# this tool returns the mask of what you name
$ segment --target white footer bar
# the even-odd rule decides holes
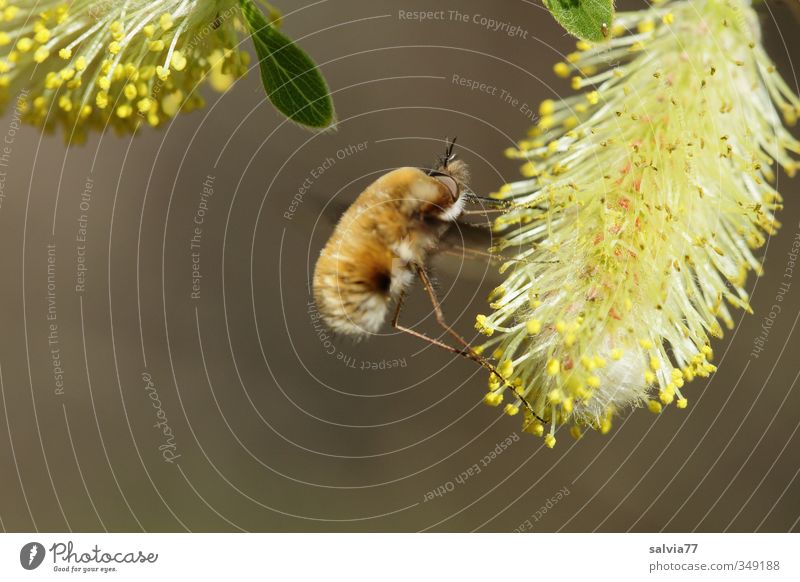
[[[199,581],[224,576],[231,582],[250,580],[353,582],[368,580],[413,582],[431,580],[436,575],[448,580],[531,580],[583,576],[592,581],[666,580],[752,580],[765,581],[800,580],[800,536],[791,534],[250,534],[0,534],[0,580],[177,580],[188,575]]]

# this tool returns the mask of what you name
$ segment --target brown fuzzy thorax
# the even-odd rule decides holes
[[[385,321],[391,302],[405,290],[413,277],[413,265],[424,265],[429,252],[435,248],[446,226],[439,216],[454,205],[453,194],[444,184],[417,168],[406,167],[389,172],[367,187],[343,215],[322,251],[316,266],[313,281],[315,300],[323,318],[334,331],[351,335],[362,335],[376,332]]]

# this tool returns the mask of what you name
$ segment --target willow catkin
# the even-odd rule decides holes
[[[517,414],[522,393],[540,417],[551,424],[544,443],[554,446],[556,427],[568,423],[577,437],[586,426],[608,432],[615,411],[644,404],[657,413],[670,403],[686,408],[685,383],[713,372],[711,339],[734,325],[731,308],[750,310],[745,284],[749,271],[760,273],[761,264],[754,252],[778,226],[773,213],[781,208],[781,197],[774,187],[776,162],[791,176],[795,173],[800,145],[782,123],[793,124],[800,112],[800,101],[778,73],[761,45],[757,16],[746,0],[696,0],[654,3],[646,10],[618,14],[610,40],[598,46],[579,41],[578,50],[554,68],[557,75],[572,78],[573,89],[581,92],[564,100],[542,102],[539,122],[508,156],[524,161],[522,181],[506,184],[495,196],[511,206],[495,223],[500,248],[517,254],[502,270],[507,279],[490,297],[492,313],[478,316],[476,327],[490,338],[482,348],[496,357],[507,384],[492,374],[485,402],[496,406],[506,398],[506,413]],[[525,429],[542,436],[546,429],[532,414],[525,414]]]

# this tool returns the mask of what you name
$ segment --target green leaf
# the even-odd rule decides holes
[[[606,38],[611,27],[614,14],[614,0],[543,0],[545,5],[550,11],[556,20],[571,34],[583,40],[598,42]]]
[[[313,128],[321,129],[330,126],[335,120],[333,105],[328,87],[315,62],[290,39],[278,31],[264,16],[260,9],[255,6],[251,0],[239,0],[244,17],[247,22],[260,64],[262,81],[268,97],[276,108],[294,122]]]

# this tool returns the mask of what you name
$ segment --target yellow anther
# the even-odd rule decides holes
[[[650,370],[646,371],[644,375],[644,379],[646,384],[649,385],[653,384],[656,380],[656,376]]]
[[[532,319],[527,322],[526,327],[528,333],[532,335],[538,334],[541,330],[542,326],[540,321],[536,319]]]
[[[486,299],[490,302],[503,297],[506,293],[506,289],[502,286],[498,286],[491,291]]]
[[[653,346],[652,342],[648,339],[642,339],[638,342],[643,349],[648,350],[652,348]]]
[[[567,414],[571,414],[573,410],[574,405],[574,401],[573,398],[569,397],[565,399],[564,399],[562,403],[562,407],[563,411]]]
[[[490,326],[488,322],[488,318],[484,315],[478,314],[476,318],[475,328],[481,333],[487,336],[491,336],[494,331]]]
[[[638,32],[643,34],[645,33],[652,32],[655,28],[655,24],[653,20],[648,19],[641,22],[637,25]]]
[[[519,411],[519,409],[517,406],[510,404],[506,404],[504,411],[507,415],[512,416],[516,415]]]
[[[150,41],[148,47],[151,52],[160,52],[164,50],[165,44],[163,40],[159,39],[158,40]]]
[[[100,109],[105,109],[108,104],[108,95],[105,91],[101,91],[97,93],[95,101],[96,106]]]
[[[571,68],[565,62],[560,62],[555,64],[553,68],[554,72],[557,76],[561,78],[565,78],[569,77]]]
[[[577,440],[581,438],[582,436],[582,432],[579,426],[575,425],[573,425],[570,429],[570,433],[573,438]]]
[[[554,117],[550,116],[543,116],[538,123],[538,127],[544,130],[551,129],[555,123]]]
[[[130,83],[126,85],[123,90],[123,93],[127,99],[132,100],[136,98],[138,94],[137,87],[133,84]]]
[[[506,359],[499,365],[498,371],[503,377],[508,378],[512,373],[513,375],[514,368],[512,360]]]
[[[116,115],[120,118],[124,119],[130,117],[133,111],[132,107],[128,104],[122,104],[117,107],[116,111]]]
[[[591,50],[592,46],[589,42],[583,40],[579,40],[576,44],[576,48],[581,51],[586,51]]]
[[[611,358],[614,360],[620,360],[624,354],[623,350],[619,348],[615,348],[611,350]]]
[[[597,105],[599,101],[599,92],[595,90],[590,92],[586,94],[587,101],[592,105]]]
[[[562,320],[556,321],[555,328],[558,333],[563,333],[566,329],[566,323]]]
[[[674,395],[669,392],[670,391],[664,390],[659,390],[659,398],[662,403],[666,405],[670,404],[674,400]]]
[[[40,28],[34,35],[34,40],[38,43],[43,44],[47,43],[50,39],[51,33],[48,29],[44,28]]]
[[[172,56],[170,61],[170,65],[174,70],[178,71],[182,71],[186,67],[187,61],[184,55],[179,51],[175,50]]]
[[[663,23],[669,25],[673,23],[675,18],[673,14],[671,13],[667,13],[663,15],[662,20]]]
[[[524,426],[523,430],[535,436],[540,437],[544,434],[544,426],[539,422],[535,420],[531,422]]]
[[[568,348],[572,347],[576,339],[576,337],[574,333],[567,333],[565,336],[564,341],[564,345]]]
[[[586,382],[589,387],[594,389],[598,388],[601,384],[600,378],[597,376],[592,375],[587,378]]]
[[[121,49],[121,44],[117,41],[113,41],[108,45],[108,49],[110,53],[115,55],[119,53]]]
[[[651,413],[657,414],[661,413],[663,409],[662,405],[659,401],[653,400],[649,400],[647,406]]]
[[[484,401],[487,405],[495,407],[501,403],[503,399],[502,393],[497,393],[489,392],[484,397]]]
[[[659,370],[661,366],[661,362],[660,361],[657,357],[654,356],[650,358],[649,366],[650,365],[651,370],[655,371]]]
[[[159,18],[159,26],[165,31],[169,30],[173,25],[173,19],[170,13],[163,13]]]
[[[606,360],[603,358],[599,356],[594,356],[593,361],[594,365],[598,368],[604,368],[607,364]]]
[[[558,374],[560,370],[560,362],[556,359],[550,359],[546,367],[547,372],[550,376],[554,376]]]
[[[555,446],[556,442],[556,438],[551,434],[547,434],[544,439],[544,443],[547,447],[551,449]]]
[[[581,77],[575,76],[574,76],[571,81],[571,86],[573,90],[579,90],[582,88],[583,84],[583,80]]]
[[[552,390],[548,394],[548,401],[552,404],[558,404],[562,402],[563,398],[563,392],[557,388]]]
[[[153,101],[149,98],[145,97],[138,101],[137,108],[140,113],[146,113],[150,111],[153,105]]]
[[[33,57],[35,62],[42,63],[49,57],[50,53],[48,49],[44,47],[39,47],[35,52]]]
[[[686,398],[682,397],[677,400],[676,405],[677,407],[681,409],[685,409],[686,408],[688,404],[688,400]]]
[[[18,40],[16,44],[16,49],[22,53],[29,52],[32,48],[34,44],[33,40],[27,37],[23,37]]]
[[[552,99],[548,99],[541,102],[539,110],[540,115],[545,116],[553,114],[555,110],[555,103]]]

